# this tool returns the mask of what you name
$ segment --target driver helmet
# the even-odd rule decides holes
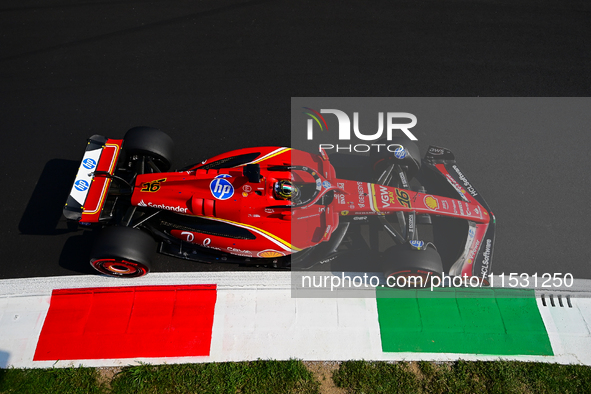
[[[291,181],[287,180],[282,180],[275,183],[274,188],[274,193],[277,199],[290,200],[297,197],[299,194],[299,190]]]

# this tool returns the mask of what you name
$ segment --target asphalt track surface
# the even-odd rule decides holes
[[[162,128],[176,140],[175,163],[180,167],[228,150],[254,145],[290,145],[290,97],[549,97],[587,97],[591,90],[590,55],[591,9],[587,1],[345,1],[321,3],[306,1],[4,1],[0,9],[0,128],[1,132],[0,159],[2,190],[0,197],[0,278],[92,274],[86,259],[95,234],[91,231],[69,228],[60,214],[88,137],[96,133],[119,138],[132,126],[147,125]],[[419,141],[423,151],[430,142],[452,148],[465,172],[493,208],[499,224],[493,264],[493,272],[569,272],[580,278],[590,278],[591,186],[589,179],[589,101],[577,101],[558,112],[538,111],[539,119],[552,127],[538,129],[511,127],[495,130],[465,127],[458,131],[443,127],[420,131]],[[243,269],[232,265],[205,265],[159,256],[152,270],[160,272]],[[565,127],[555,120],[566,116],[576,120]]]

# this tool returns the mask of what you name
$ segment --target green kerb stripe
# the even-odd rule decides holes
[[[377,304],[382,344],[382,351],[387,352],[407,352],[460,353],[500,355],[553,355],[551,345],[532,290],[480,289],[455,289],[451,288],[430,290],[406,290],[383,288],[377,288]]]

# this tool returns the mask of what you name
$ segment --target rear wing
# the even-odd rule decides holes
[[[68,198],[63,210],[64,216],[70,220],[75,220],[82,223],[95,223],[99,222],[100,215],[104,205],[111,181],[110,176],[114,173],[123,141],[111,139],[98,135],[94,135],[89,140],[78,171]]]
[[[453,153],[448,149],[434,146],[430,146],[424,159],[423,163],[442,177],[454,188],[461,200],[480,204],[482,213],[489,216],[489,222],[485,224],[469,222],[469,229],[464,252],[452,267],[449,273],[451,275],[463,276],[464,274],[481,278],[484,283],[488,284],[488,276],[491,271],[491,265],[495,238],[496,220],[490,208],[482,196],[473,186],[457,165]]]

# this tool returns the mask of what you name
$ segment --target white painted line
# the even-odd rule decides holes
[[[539,297],[537,303],[556,356],[515,356],[505,357],[462,354],[418,353],[382,353],[376,302],[375,298],[291,298],[291,272],[259,272],[165,273],[153,273],[145,277],[127,280],[93,275],[64,277],[0,280],[0,367],[12,366],[16,367],[117,366],[135,364],[139,362],[160,363],[216,362],[264,359],[342,360],[356,359],[377,360],[433,360],[437,361],[472,360],[512,360],[591,364],[591,298],[571,298],[572,308],[555,306],[543,306]],[[184,284],[218,284],[210,357],[116,359],[32,362],[36,345],[49,305],[52,289],[116,286],[161,285],[179,285]]]

